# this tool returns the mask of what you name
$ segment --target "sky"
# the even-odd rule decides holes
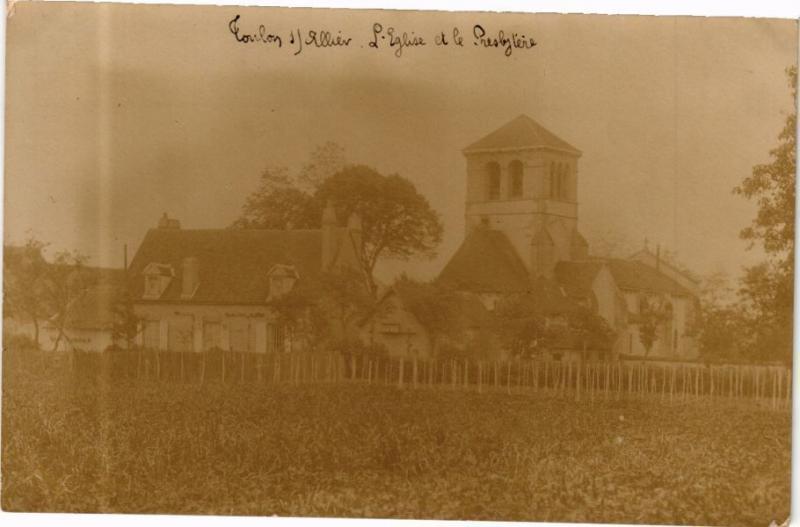
[[[379,273],[384,280],[403,270],[423,279],[438,273],[462,241],[466,169],[461,149],[524,112],[583,152],[578,167],[579,228],[596,247],[613,239],[623,251],[661,244],[698,275],[724,270],[733,275],[762,257],[737,236],[756,214],[754,205],[731,191],[757,164],[767,162],[792,105],[784,69],[797,61],[797,24],[788,20],[631,16],[315,10],[262,8],[45,3],[19,3],[8,22],[5,199],[5,243],[20,243],[32,235],[50,244],[50,251],[70,249],[89,255],[92,265],[122,266],[124,243],[130,256],[164,211],[179,219],[185,228],[228,227],[267,166],[301,167],[315,147],[331,140],[344,147],[348,160],[409,178],[442,216],[446,234],[435,259],[429,261],[383,262]],[[465,47],[407,47],[399,58],[384,46],[375,50],[368,46],[375,22],[432,40],[436,33],[459,27],[467,40]],[[491,36],[501,29],[534,37],[538,46],[505,56],[502,50],[471,45],[473,24],[481,24]],[[334,31],[354,39],[350,47],[306,49],[294,56],[287,38],[293,28]],[[261,23],[269,33],[283,35],[284,46],[238,43],[227,25],[239,13],[242,32],[255,32]]]

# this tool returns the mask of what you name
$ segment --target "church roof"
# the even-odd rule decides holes
[[[558,263],[555,268],[555,277],[571,297],[590,297],[592,284],[597,274],[603,266],[607,266],[619,288],[625,290],[672,294],[682,296],[694,296],[689,290],[662,272],[642,262],[612,258],[603,259],[599,258],[579,261],[563,261]]]
[[[534,245],[555,245],[551,234],[546,226],[543,226],[534,236],[530,242]]]
[[[556,264],[554,271],[555,278],[570,297],[579,299],[592,298],[593,293],[592,288],[593,283],[597,274],[603,266],[602,260],[590,260],[588,261],[561,261]]]
[[[459,290],[479,293],[494,292],[500,293],[526,291],[530,286],[528,272],[505,234],[499,231],[478,227],[469,234],[438,277],[438,281],[442,284]]]
[[[577,155],[582,154],[579,150],[554,134],[528,116],[523,114],[465,148],[463,153],[471,153],[496,150],[514,150],[534,148],[549,148],[564,151]]]
[[[694,296],[689,290],[659,270],[641,262],[628,260],[611,258],[606,260],[616,283],[621,289],[645,291],[655,293],[666,293],[683,296]]]
[[[572,234],[571,245],[576,246],[588,247],[588,243],[584,236],[576,229],[574,229]]]

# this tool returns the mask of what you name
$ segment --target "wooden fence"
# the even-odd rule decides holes
[[[403,358],[358,354],[334,353],[283,353],[261,354],[215,350],[199,353],[144,350],[131,351],[119,350],[100,353],[74,351],[71,358],[74,374],[81,379],[133,379],[191,383],[256,383],[261,384],[338,382],[349,381],[414,388],[434,387],[482,392],[503,390],[509,393],[541,393],[572,397],[576,400],[601,398],[618,399],[625,397],[655,397],[665,401],[682,401],[692,399],[747,399],[774,408],[789,408],[791,404],[791,369],[780,366],[750,365],[712,365],[697,363],[658,363],[643,361],[591,362],[570,362],[514,359],[503,361],[482,361],[466,359],[437,359]]]

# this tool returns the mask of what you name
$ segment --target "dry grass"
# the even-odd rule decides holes
[[[638,401],[581,403],[553,398],[440,390],[410,390],[358,385],[277,386],[92,385],[71,381],[60,362],[4,360],[2,451],[2,506],[9,511],[90,511],[524,520],[731,525],[763,525],[789,515],[790,414],[720,404],[713,409],[699,405],[670,406]]]

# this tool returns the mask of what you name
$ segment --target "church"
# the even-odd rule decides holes
[[[511,294],[527,292],[547,297],[550,308],[556,314],[575,305],[587,306],[604,319],[617,334],[612,352],[615,357],[694,358],[697,352],[691,333],[691,320],[697,304],[697,283],[691,276],[660,261],[659,256],[646,249],[626,258],[596,258],[591,256],[589,245],[579,230],[578,214],[579,150],[526,115],[521,115],[462,150],[466,160],[465,234],[463,242],[439,275],[439,282],[459,291],[478,296],[488,310],[492,310],[500,299]],[[638,324],[643,307],[655,303],[661,305],[665,314],[656,331],[656,338],[649,351],[641,342]]]

